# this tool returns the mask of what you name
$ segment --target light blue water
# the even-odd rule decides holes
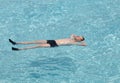
[[[0,0],[0,83],[120,83],[120,0]],[[41,48],[23,51],[16,52],[11,50],[12,45],[8,41],[9,37],[10,38],[16,41],[28,41],[42,39],[55,39],[69,37],[72,33],[85,36],[88,47],[70,46],[66,46],[54,48]],[[17,47],[24,47],[24,45],[18,45]]]

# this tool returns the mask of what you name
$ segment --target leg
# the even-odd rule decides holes
[[[12,50],[18,51],[19,50],[24,50],[36,48],[45,47],[43,48],[47,47],[51,47],[50,46],[49,44],[40,44],[38,45],[29,47],[21,48],[16,48],[12,47]]]
[[[17,44],[46,44],[48,42],[45,40],[35,40],[37,41],[25,42],[17,42]]]
[[[10,41],[13,45],[18,44],[46,44],[48,42],[45,40],[38,40],[30,42],[15,42],[10,39],[9,38],[9,43]]]

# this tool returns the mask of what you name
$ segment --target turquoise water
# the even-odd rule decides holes
[[[120,0],[0,0],[0,83],[120,83]],[[12,45],[8,41],[9,37],[10,38],[16,41],[29,41],[41,39],[56,39],[68,37],[73,33],[79,35],[85,36],[88,47],[70,46],[63,46],[55,48],[41,48],[16,52],[11,50]],[[23,45],[18,45],[17,47],[26,47]]]

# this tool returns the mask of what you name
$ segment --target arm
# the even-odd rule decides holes
[[[75,43],[75,45],[81,46],[85,46],[88,45],[84,42],[80,42],[82,43]]]
[[[87,44],[86,43],[82,43],[82,44],[79,45],[81,46],[87,46]]]

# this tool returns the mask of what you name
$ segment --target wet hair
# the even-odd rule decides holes
[[[83,39],[81,40],[83,41],[86,39],[82,36]]]

